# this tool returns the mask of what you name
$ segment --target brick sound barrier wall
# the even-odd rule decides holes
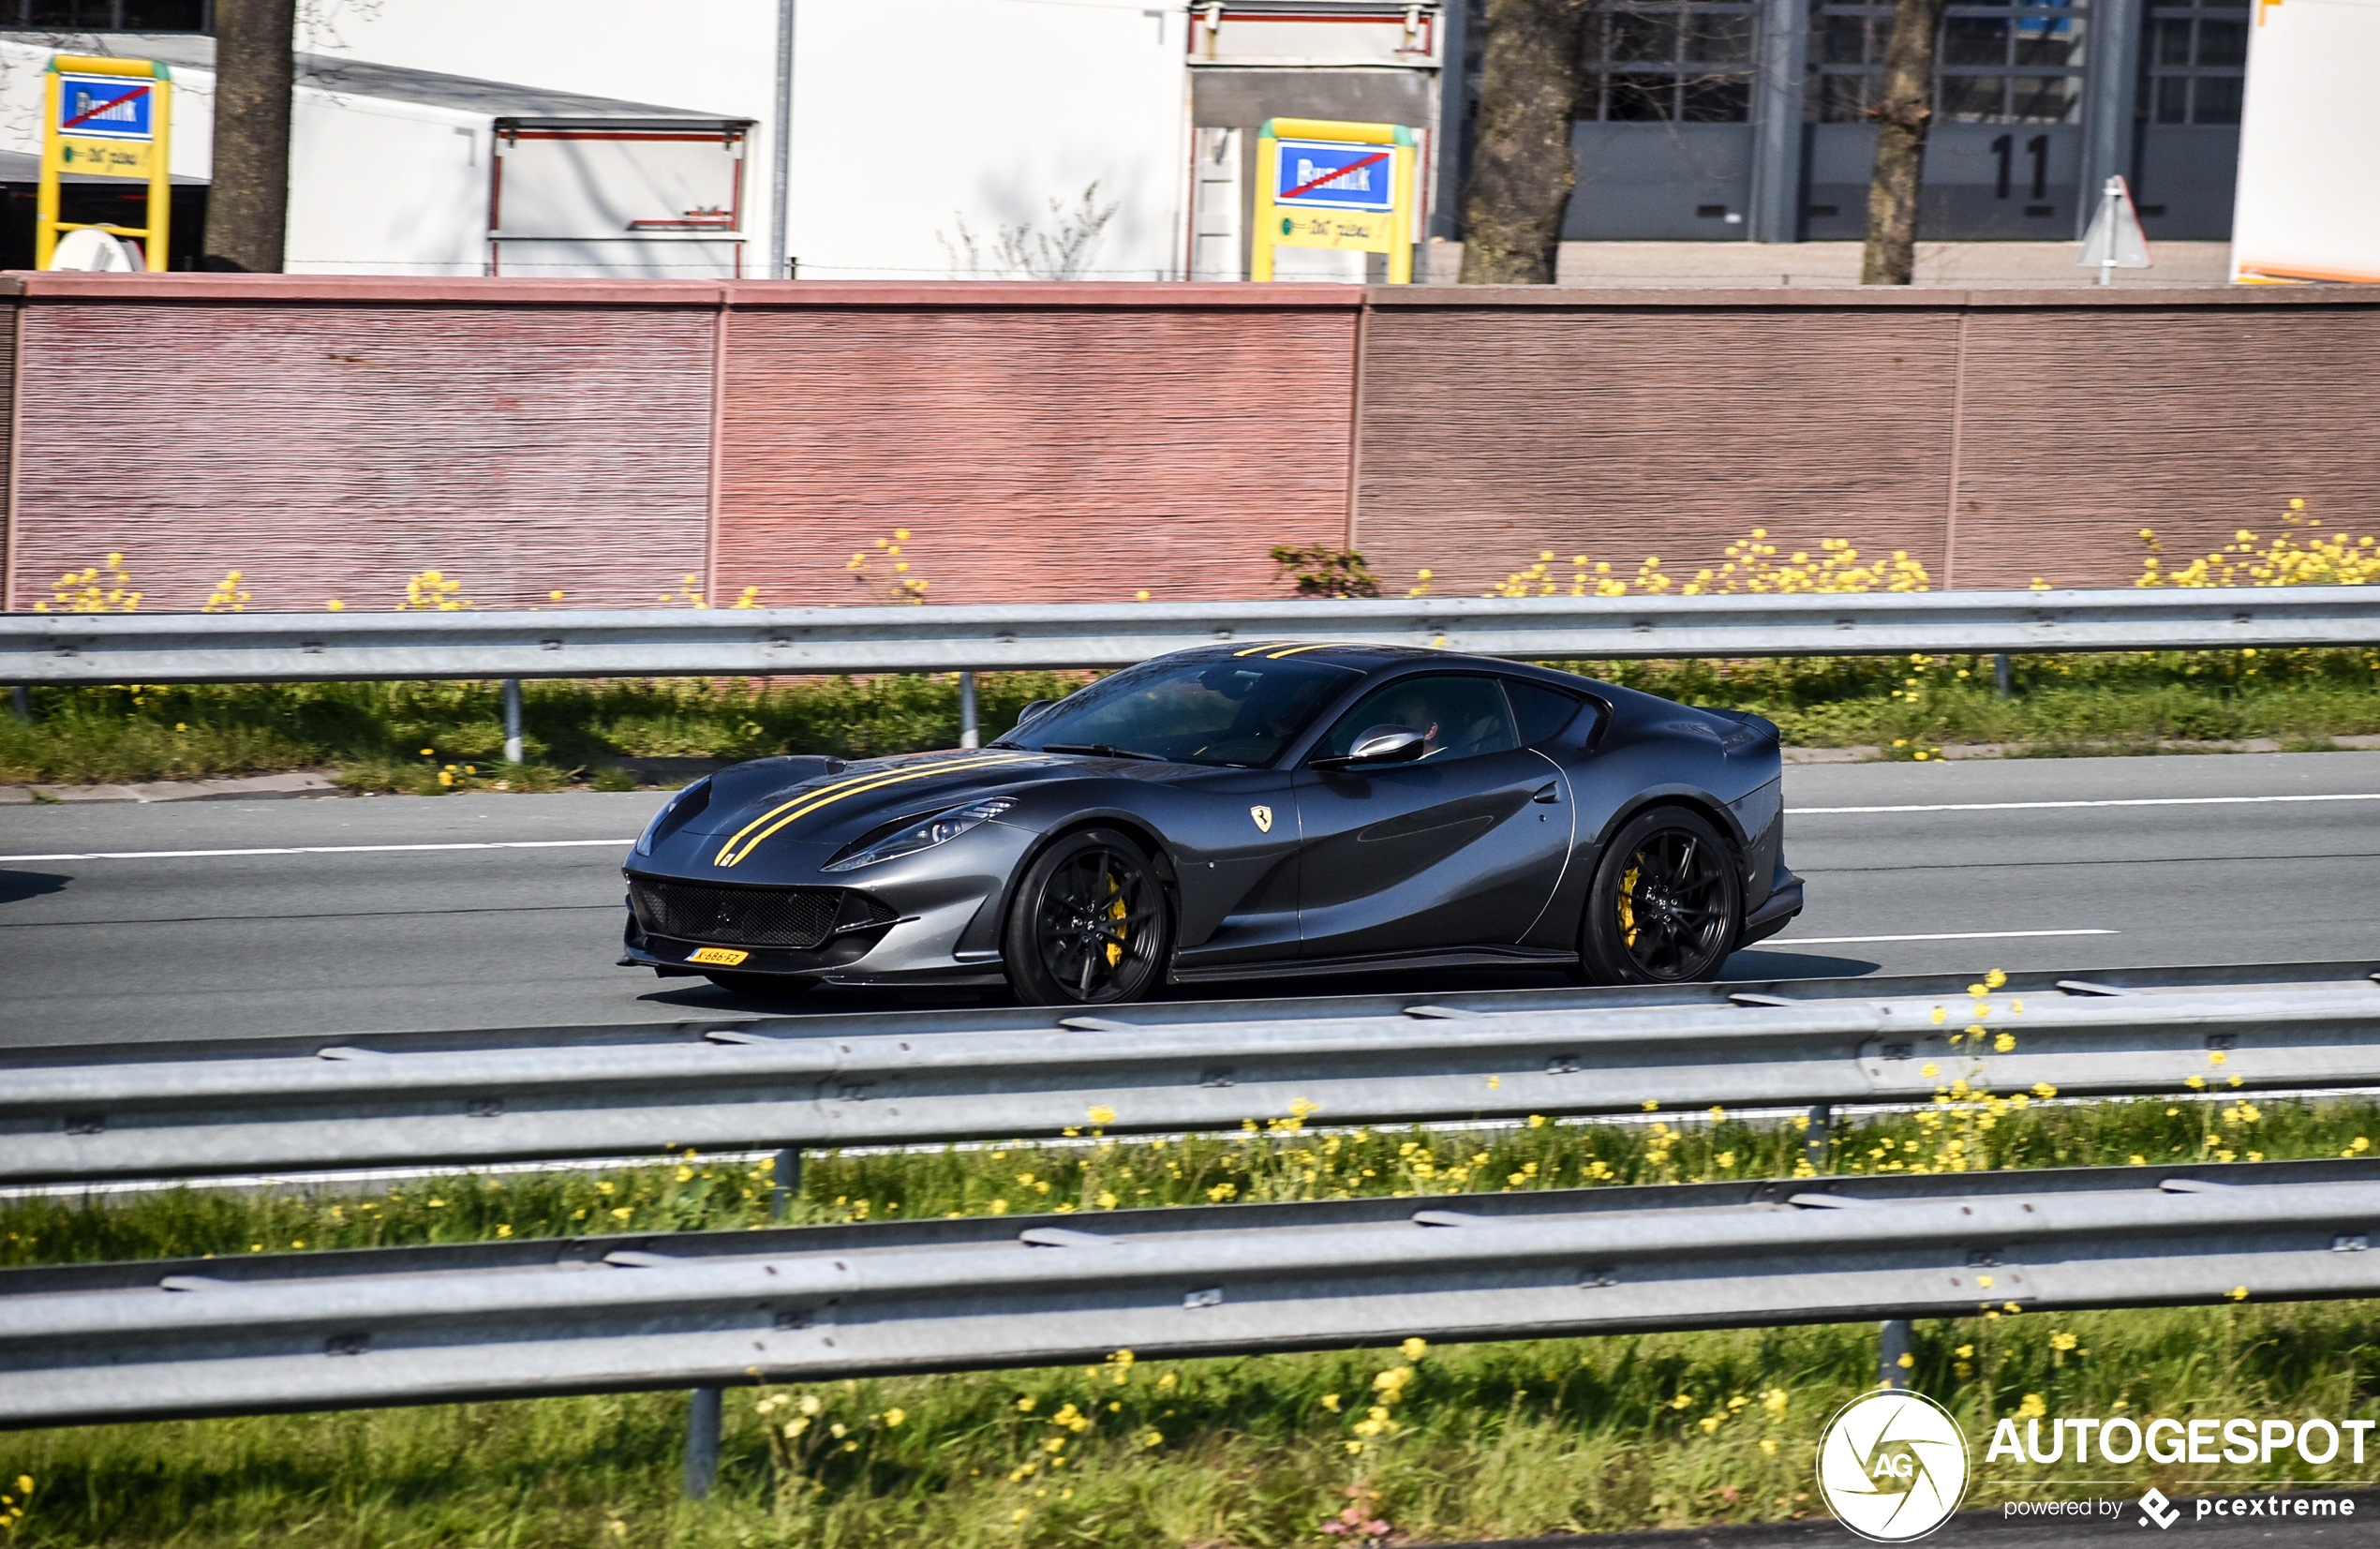
[[[482,606],[647,606],[755,588],[769,604],[870,601],[844,565],[895,532],[936,602],[1233,597],[1274,592],[1273,544],[1354,543],[1398,590],[1426,565],[1440,593],[1477,592],[1546,550],[1689,573],[1756,525],[1789,550],[1841,536],[1872,552],[1905,549],[1957,587],[2124,583],[2137,573],[2135,530],[2152,525],[2186,558],[2304,498],[2318,517],[2372,530],[2380,503],[2380,297],[2343,288],[2084,291],[1635,291],[1217,285],[710,283],[36,275],[0,281],[0,395],[8,402],[5,605],[29,609],[64,574],[120,552],[149,610],[196,608],[232,568],[258,609],[388,608],[410,573],[439,568]]]

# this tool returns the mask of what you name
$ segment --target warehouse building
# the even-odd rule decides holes
[[[1479,89],[1483,0],[715,0],[695,22],[657,28],[634,0],[405,0],[404,5],[309,8],[293,174],[291,265],[319,272],[721,274],[841,278],[1027,277],[1238,279],[1246,276],[1257,130],[1271,116],[1395,122],[1419,132],[1423,172],[1415,238],[1431,242],[1424,276],[1451,279]],[[1860,238],[1875,132],[1864,117],[1881,76],[1892,7],[1868,0],[1602,0],[1584,42],[1587,80],[1571,137],[1580,177],[1563,234],[1569,244],[1825,244]],[[1955,0],[1948,11],[1919,236],[1936,244],[2071,244],[2090,216],[2088,191],[2124,172],[2152,240],[2215,243],[2228,239],[2250,13],[2246,0]],[[0,0],[0,167],[11,231],[28,223],[37,62],[49,49],[163,57],[192,101],[177,117],[177,220],[203,201],[212,16],[206,0]],[[708,147],[644,160],[615,143],[599,181],[643,188],[518,229],[496,195],[502,156],[598,156],[547,136],[655,121]],[[1296,278],[1362,278],[1360,255],[1306,253],[1290,261]]]

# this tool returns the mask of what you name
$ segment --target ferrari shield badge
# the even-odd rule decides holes
[[[1257,805],[1250,808],[1250,813],[1260,832],[1269,833],[1272,826],[1272,810],[1268,805]]]

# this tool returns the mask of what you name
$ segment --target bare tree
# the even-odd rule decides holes
[[[1582,28],[1592,0],[1487,0],[1477,137],[1464,210],[1465,242],[1460,277],[1463,283],[1553,284],[1561,227],[1576,180],[1570,131],[1582,87]]]
[[[296,0],[216,0],[216,79],[213,168],[201,263],[210,268],[277,273],[283,269],[289,189],[290,120],[295,69]]]
[[[1913,277],[1915,235],[1924,156],[1932,112],[1939,37],[1946,0],[1897,0],[1879,99],[1867,111],[1878,127],[1877,151],[1869,196],[1862,284],[1909,285]]]
[[[1070,209],[1054,198],[1048,201],[1054,230],[1040,232],[1032,222],[1000,226],[988,245],[970,229],[962,216],[954,215],[957,237],[936,233],[950,259],[953,275],[973,277],[1074,280],[1086,276],[1105,228],[1121,206],[1114,200],[1102,206],[1097,201],[1098,184],[1095,180],[1083,190],[1077,207]]]

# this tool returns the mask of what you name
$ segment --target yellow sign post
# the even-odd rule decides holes
[[[1257,281],[1272,280],[1277,246],[1386,253],[1391,284],[1411,283],[1413,262],[1417,137],[1412,129],[1392,125],[1278,118],[1266,121],[1260,134],[1257,166],[1261,184],[1256,199],[1251,276]]]
[[[166,270],[170,210],[170,69],[158,61],[54,55],[46,77],[43,152],[37,202],[36,266],[48,268],[63,232],[88,228],[140,240],[147,271]],[[140,228],[60,220],[60,176],[65,172],[148,182],[147,224]]]

